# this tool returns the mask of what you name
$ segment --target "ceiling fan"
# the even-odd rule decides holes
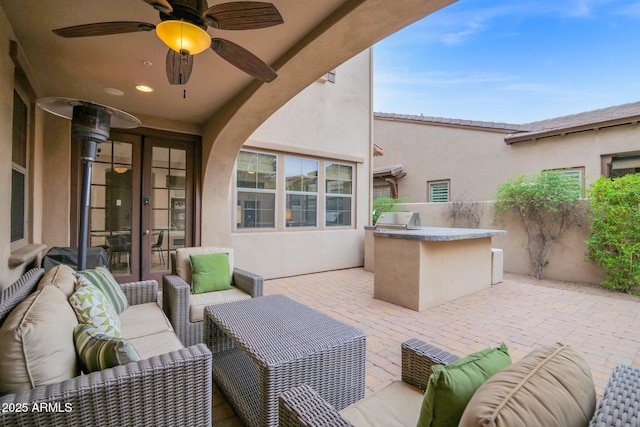
[[[264,82],[270,82],[277,77],[276,72],[258,57],[244,48],[228,40],[220,38],[211,38],[206,31],[208,27],[225,30],[244,30],[264,28],[280,24],[284,22],[279,12],[273,4],[264,2],[243,1],[224,3],[209,7],[206,0],[143,0],[159,12],[161,22],[156,25],[144,22],[123,21],[94,23],[67,27],[53,30],[56,35],[67,38],[120,34],[155,30],[159,38],[170,47],[166,59],[166,70],[168,79],[171,84],[186,84],[189,79],[193,65],[193,56],[209,48],[231,64],[257,79]]]

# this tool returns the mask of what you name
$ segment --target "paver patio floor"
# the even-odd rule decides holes
[[[374,275],[359,268],[354,268],[265,281],[265,294],[283,294],[364,331],[367,337],[366,393],[370,393],[399,378],[401,373],[400,344],[409,338],[416,337],[461,356],[505,341],[515,362],[535,348],[559,342],[567,343],[581,351],[589,362],[596,387],[597,395],[601,394],[612,369],[619,363],[640,366],[640,297],[624,295],[595,286],[536,280],[530,277],[505,273],[504,281],[489,288],[421,312],[416,312],[396,305],[373,299],[373,285]],[[223,421],[225,425],[240,425],[222,396],[214,393],[214,420]]]

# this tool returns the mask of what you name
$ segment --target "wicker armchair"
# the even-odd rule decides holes
[[[640,415],[640,368],[619,364],[613,371],[589,423],[589,427],[603,427],[634,426],[639,425]],[[305,383],[281,394],[279,401],[279,419],[281,427],[337,427],[353,425]],[[433,364],[448,364],[459,357],[416,339],[411,339],[402,344],[402,381],[421,390],[425,390]]]
[[[195,248],[181,248],[171,254],[172,274],[163,276],[163,287],[162,306],[176,333],[185,346],[203,342],[203,324],[204,308],[209,305],[242,299],[259,297],[263,295],[263,277],[238,268],[233,267],[233,250],[229,248],[211,247],[199,247]],[[231,276],[231,289],[195,295],[191,294],[189,263],[189,254],[221,253],[221,252],[229,253]]]
[[[281,394],[279,401],[279,422],[281,427],[307,427],[322,426],[327,427],[352,426],[352,424],[330,405],[325,401],[308,385],[302,384]],[[459,358],[452,354],[417,339],[411,339],[401,344],[402,372],[402,382],[407,384],[422,392],[426,389],[432,366],[436,364],[447,364]]]
[[[203,343],[138,361],[18,392],[0,396],[0,426],[120,426],[131,425],[182,426],[211,425],[212,354]],[[0,324],[4,321],[9,312],[35,289],[44,272],[44,269],[33,269],[26,273],[16,282],[0,294]],[[131,305],[157,301],[157,284],[154,280],[123,285],[123,290]]]

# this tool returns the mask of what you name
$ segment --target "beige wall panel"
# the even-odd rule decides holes
[[[70,246],[71,235],[77,233],[77,230],[71,230],[70,225],[71,148],[71,121],[45,112],[44,117],[45,133],[42,150],[45,160],[42,165],[44,179],[42,184],[43,194],[42,242],[50,247],[55,246]]]
[[[267,278],[283,277],[346,268],[363,265],[364,253],[363,235],[362,230],[306,231],[275,233],[236,233],[232,235],[232,245],[234,249],[235,263],[237,267],[260,274]]]

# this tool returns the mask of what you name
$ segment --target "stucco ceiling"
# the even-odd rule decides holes
[[[187,85],[180,86],[168,84],[165,70],[167,48],[152,31],[126,34],[81,38],[61,38],[52,33],[52,29],[89,23],[115,21],[140,21],[156,24],[160,21],[158,12],[142,0],[89,0],[25,1],[0,0],[0,5],[4,11],[39,84],[39,95],[77,98],[115,107],[130,113],[199,124],[207,120],[239,92],[253,81],[251,77],[237,69],[209,50],[195,56],[193,72]],[[304,1],[296,0],[272,0],[284,19],[284,24],[264,29],[237,31],[207,30],[211,36],[230,40],[248,49],[268,64],[272,65],[315,27],[348,1],[342,0]],[[134,89],[135,84],[145,84],[155,88],[153,93],[145,94]],[[124,92],[124,96],[116,96],[105,93],[104,88],[115,88]],[[210,0],[209,5],[220,3]],[[146,67],[145,60],[153,64]]]

